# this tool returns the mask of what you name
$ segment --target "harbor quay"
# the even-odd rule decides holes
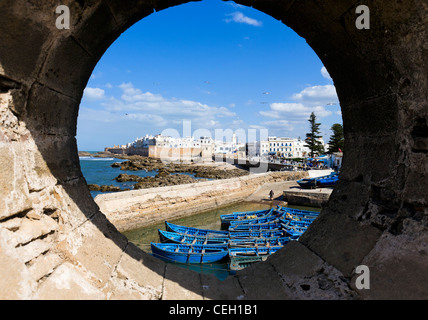
[[[194,214],[217,207],[227,205],[241,201],[250,201],[255,202],[268,201],[269,191],[273,189],[279,197],[283,190],[297,185],[296,180],[309,176],[306,171],[295,172],[285,171],[283,172],[271,172],[249,175],[228,179],[205,181],[196,183],[126,191],[116,193],[102,194],[95,197],[95,201],[106,216],[115,226],[121,232],[146,226],[166,220],[174,219]]]

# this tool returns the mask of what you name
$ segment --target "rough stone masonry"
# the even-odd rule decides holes
[[[131,245],[104,216],[92,199],[80,170],[75,137],[79,104],[83,91],[95,65],[111,43],[132,24],[152,13],[188,1],[160,0],[123,1],[119,0],[65,0],[60,3],[70,8],[70,29],[57,29],[56,1],[1,0],[0,8],[0,299],[203,299],[428,299],[427,211],[428,189],[428,3],[424,0],[393,1],[368,0],[364,3],[370,10],[370,29],[356,29],[356,7],[362,2],[355,0],[274,0],[235,0],[239,4],[251,6],[283,22],[302,36],[318,55],[334,80],[342,108],[346,145],[346,151],[339,183],[319,218],[298,242],[294,242],[264,262],[247,269],[221,282],[214,278],[164,264]],[[366,264],[370,271],[370,289],[357,289],[355,267]]]

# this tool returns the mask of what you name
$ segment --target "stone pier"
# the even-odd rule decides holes
[[[296,180],[307,176],[307,172],[268,172],[270,173],[254,174],[230,179],[201,182],[197,183],[129,191],[99,195],[94,200],[106,216],[121,232],[149,225],[161,221],[174,219],[217,207],[245,200],[260,189],[265,189],[266,185],[292,183]],[[268,197],[269,189],[263,196]]]

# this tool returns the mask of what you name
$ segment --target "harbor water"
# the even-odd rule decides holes
[[[119,186],[122,189],[132,189],[134,182],[118,182],[113,179],[122,173],[134,174],[143,177],[156,175],[158,171],[125,171],[112,167],[112,163],[126,161],[126,160],[114,158],[100,158],[87,156],[89,157],[80,157],[80,163],[82,172],[88,184],[109,185]],[[220,215],[236,212],[254,211],[271,208],[271,204],[248,202],[239,202],[231,205],[216,208],[186,217],[169,221],[175,224],[191,227],[206,229],[221,230],[221,224]],[[128,239],[131,242],[147,253],[152,254],[150,244],[152,242],[160,242],[158,230],[166,230],[164,222],[137,229],[124,232],[123,233]],[[215,263],[207,264],[175,264],[181,267],[189,269],[201,273],[214,275],[221,280],[223,280],[234,272],[229,269],[228,260]],[[319,208],[289,206],[296,209],[316,211],[320,211]],[[100,191],[90,191],[93,197],[101,193]]]
[[[204,229],[221,230],[221,224],[220,215],[235,212],[255,211],[272,208],[269,204],[246,202],[239,202],[227,206],[216,208],[190,216],[168,221],[172,223],[189,227],[194,227]],[[150,242],[160,242],[158,230],[166,230],[164,223],[159,223],[154,225],[124,232],[123,234],[127,237],[129,241],[133,243],[147,253],[151,254]],[[229,269],[228,260],[210,264],[175,264],[181,267],[185,268],[205,274],[211,274],[222,280],[235,273],[236,272]],[[303,207],[289,206],[296,209],[316,211],[320,211],[320,208]]]

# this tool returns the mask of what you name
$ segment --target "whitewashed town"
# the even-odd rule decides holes
[[[179,159],[185,161],[210,161],[213,159],[224,158],[245,159],[250,161],[282,163],[285,164],[300,164],[306,166],[323,168],[340,169],[342,162],[343,152],[333,152],[329,154],[324,154],[320,153],[311,155],[311,150],[301,138],[294,138],[269,136],[267,140],[250,142],[240,141],[236,134],[233,133],[230,141],[215,140],[208,136],[176,138],[159,134],[154,136],[150,135],[146,135],[124,145],[117,145],[105,148],[105,151],[116,154],[137,155],[160,159],[164,158],[173,159]],[[323,150],[329,150],[329,146],[321,137],[317,139],[321,145]]]

